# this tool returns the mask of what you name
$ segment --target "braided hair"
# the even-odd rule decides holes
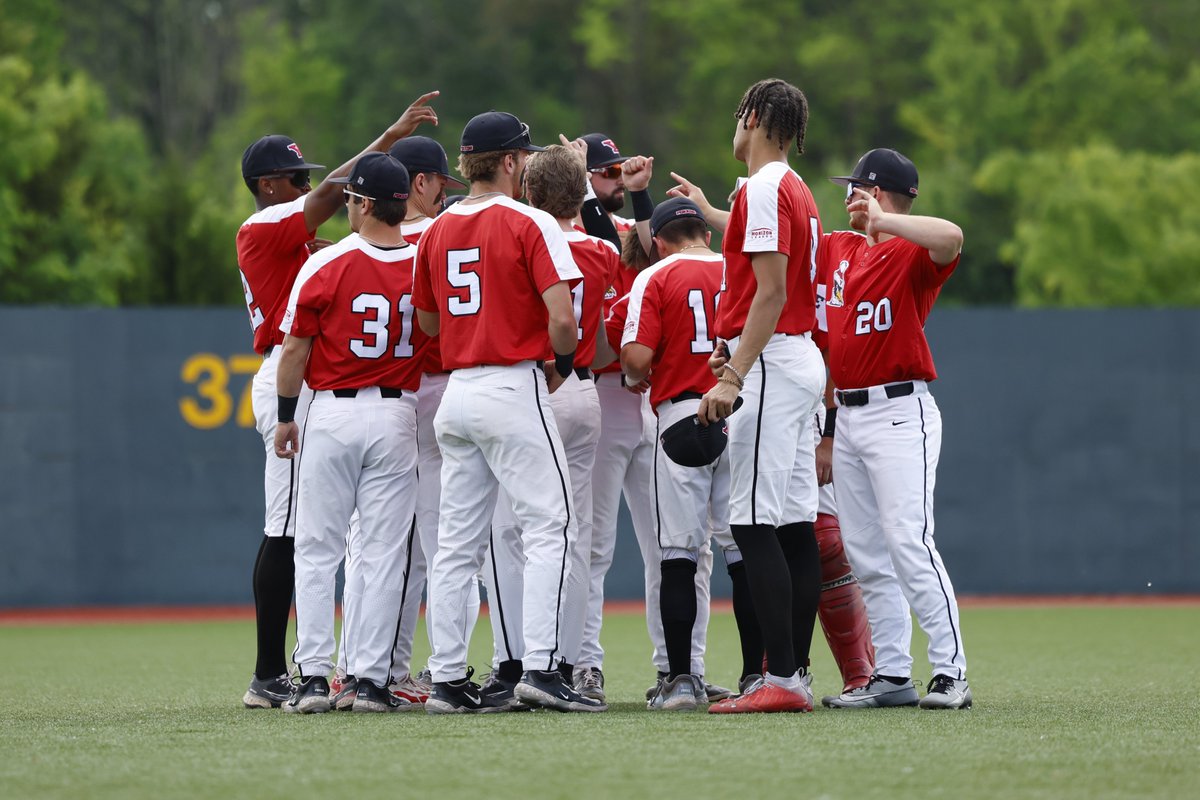
[[[743,128],[748,128],[748,118],[751,112],[757,113],[759,126],[765,130],[767,139],[777,141],[782,150],[788,140],[795,140],[797,152],[803,154],[808,115],[808,104],[805,96],[800,89],[780,79],[765,79],[754,84],[745,92],[734,117],[742,121]]]

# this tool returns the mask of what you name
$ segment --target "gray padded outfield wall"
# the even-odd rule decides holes
[[[253,428],[247,386],[260,360],[253,354],[244,310],[70,310],[43,308],[0,308],[0,572],[0,608],[97,604],[250,603],[250,570],[261,537],[263,445]],[[939,309],[930,318],[928,332],[942,378],[932,387],[944,417],[944,443],[936,490],[937,540],[960,594],[1200,593],[1200,425],[1192,416],[1200,404],[1200,312],[1183,310],[1037,311]],[[609,598],[640,598],[642,569],[629,522],[623,514],[617,557],[608,581]],[[723,566],[717,558],[715,594],[728,593]]]

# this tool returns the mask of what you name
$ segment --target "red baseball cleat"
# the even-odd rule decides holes
[[[812,694],[804,683],[799,690],[790,690],[769,682],[764,681],[748,693],[721,701],[709,706],[709,713],[721,714],[750,713],[810,712],[813,708]]]

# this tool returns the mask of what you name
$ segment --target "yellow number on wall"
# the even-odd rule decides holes
[[[229,371],[224,360],[215,354],[203,353],[191,356],[183,365],[180,376],[185,383],[194,384],[198,398],[186,397],[179,399],[180,413],[188,424],[201,429],[213,429],[221,426],[229,419],[232,408],[232,399],[228,392]]]

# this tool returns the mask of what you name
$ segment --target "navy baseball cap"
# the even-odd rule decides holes
[[[436,141],[428,137],[420,136],[411,136],[398,141],[389,148],[388,154],[403,164],[411,176],[418,173],[437,173],[446,179],[448,185],[458,188],[466,188],[466,184],[451,175],[449,171],[448,157],[443,147]]]
[[[353,191],[372,199],[405,200],[409,197],[410,182],[408,172],[402,163],[386,153],[371,152],[358,159],[348,177],[327,179],[331,183],[349,185]]]
[[[281,135],[267,135],[257,140],[245,150],[242,159],[242,173],[244,178],[255,178],[277,173],[301,170],[324,169],[324,165],[310,163],[305,160],[298,145],[291,138]]]
[[[582,137],[587,145],[587,170],[598,169],[627,161],[629,157],[623,157],[613,140],[604,133],[591,133]]]
[[[531,143],[529,126],[510,113],[494,111],[489,111],[473,117],[466,125],[461,136],[460,152],[466,154],[511,150],[544,151],[544,147],[536,146]]]
[[[728,428],[724,418],[707,426],[701,425],[698,417],[694,414],[671,425],[661,434],[660,439],[663,451],[672,461],[686,467],[702,467],[712,464],[725,450],[728,440]],[[734,401],[733,412],[743,405],[743,398],[739,397]]]
[[[681,197],[673,197],[655,207],[650,220],[651,236],[657,236],[660,230],[669,223],[678,219],[687,218],[696,218],[708,225],[699,207],[691,200]]]
[[[914,198],[918,196],[918,173],[913,162],[895,150],[883,148],[879,148],[870,151],[861,157],[855,167],[851,176],[831,177],[831,181],[839,185],[860,184],[877,186],[886,191],[907,195]]]

